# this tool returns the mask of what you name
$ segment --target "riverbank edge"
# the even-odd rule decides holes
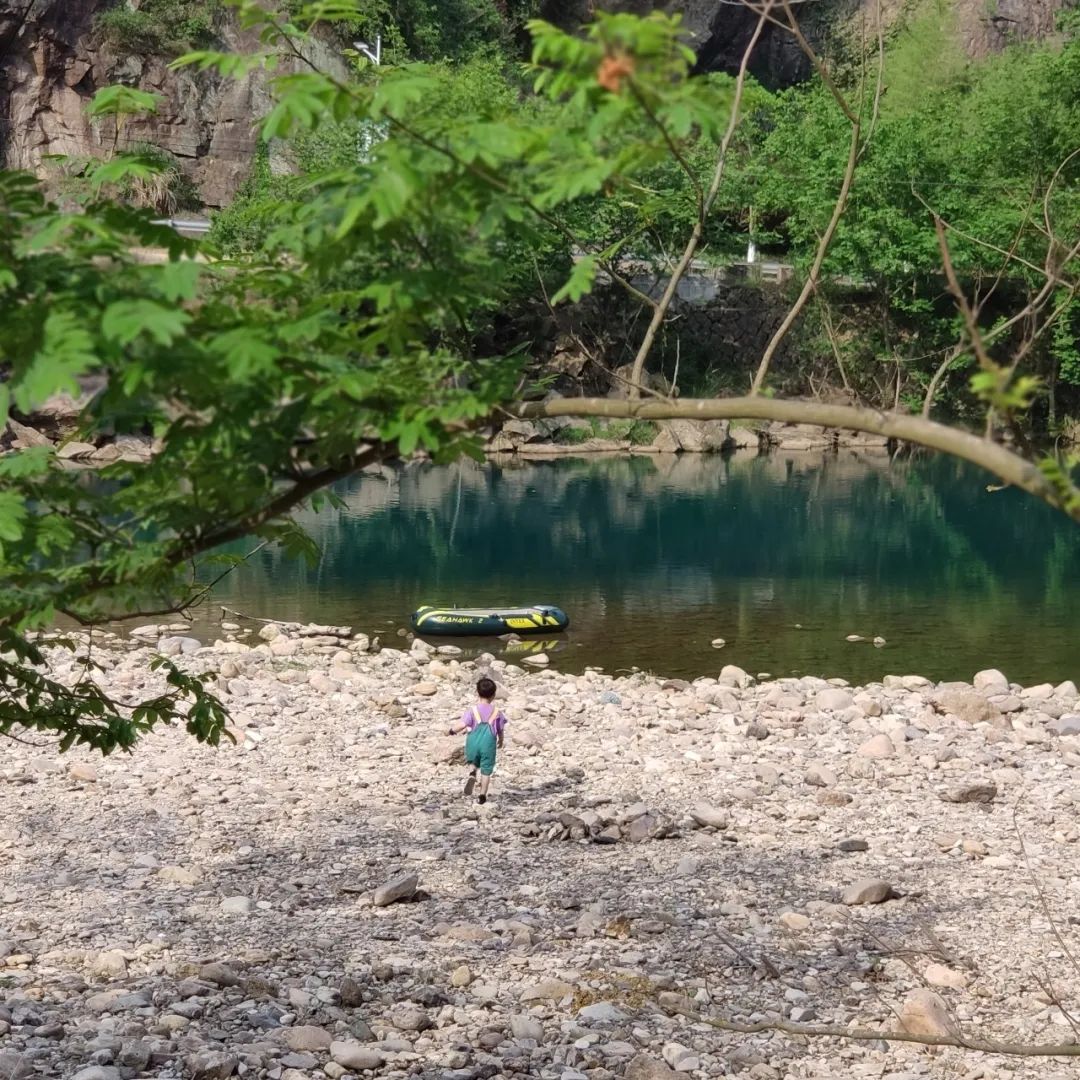
[[[536,421],[510,419],[486,439],[485,450],[489,456],[508,454],[534,458],[586,456],[602,454],[666,455],[673,454],[724,454],[739,450],[802,452],[835,452],[843,449],[888,452],[895,443],[886,437],[847,430],[776,422],[742,425],[725,420],[703,420],[682,419],[640,422],[621,421],[602,423],[569,417]]]
[[[122,630],[96,628],[71,632],[43,631],[33,636],[49,652],[76,658],[92,649],[96,658],[110,664],[143,649],[148,660],[156,654],[174,660],[224,661],[234,657],[286,662],[286,670],[272,672],[281,684],[311,682],[301,677],[301,668],[329,668],[329,681],[345,685],[354,677],[368,677],[388,662],[414,663],[422,668],[436,663],[435,673],[446,674],[445,665],[475,669],[480,674],[504,671],[518,678],[553,674],[571,680],[586,677],[615,684],[634,683],[680,692],[708,684],[742,691],[755,686],[803,684],[841,689],[854,696],[895,689],[929,696],[973,692],[989,702],[989,710],[976,709],[983,721],[1001,720],[1017,713],[1036,710],[1050,700],[1059,701],[1063,707],[1051,706],[1043,721],[1054,721],[1080,710],[1080,690],[1071,678],[1029,686],[1013,682],[997,669],[988,668],[975,673],[971,680],[934,680],[919,674],[886,674],[879,680],[858,684],[839,676],[753,674],[734,664],[717,664],[717,674],[702,674],[690,679],[671,677],[643,668],[618,673],[589,665],[583,673],[562,672],[544,653],[522,656],[521,662],[487,651],[468,657],[461,645],[434,644],[410,633],[403,635],[408,647],[383,644],[379,637],[347,627],[269,619],[255,619],[232,612],[239,622],[224,618],[227,608],[222,608],[221,636],[208,643],[192,635],[192,623],[185,621],[145,624]],[[1079,714],[1069,730],[1056,733],[1080,736]],[[954,714],[965,720],[963,707]]]

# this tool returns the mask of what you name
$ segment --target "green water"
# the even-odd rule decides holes
[[[836,675],[861,683],[891,673],[921,673],[935,679],[969,679],[976,670],[994,665],[1023,683],[1080,678],[1080,529],[1017,491],[986,492],[989,476],[936,456],[896,461],[847,453],[836,456],[795,454],[567,459],[529,463],[409,467],[361,477],[338,487],[346,507],[305,518],[325,552],[314,570],[265,551],[220,587],[216,599],[251,615],[352,625],[396,644],[395,632],[420,603],[492,606],[548,602],[565,608],[573,627],[550,653],[554,665],[576,671],[591,663],[611,670],[637,667],[672,676],[694,677],[733,662],[755,673]],[[845,642],[850,633],[887,639],[885,647]],[[482,639],[476,646],[500,652],[500,642]],[[728,642],[719,652],[709,645],[718,636]]]

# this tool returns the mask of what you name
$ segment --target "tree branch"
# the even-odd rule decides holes
[[[941,382],[944,378],[953,362],[962,354],[963,350],[962,346],[958,345],[948,349],[944,358],[934,373],[928,386],[924,399],[921,415],[925,418],[929,418],[933,401]]]
[[[677,264],[672,271],[659,302],[654,304],[651,320],[635,356],[631,372],[629,394],[634,401],[640,398],[644,366],[653,346],[657,334],[667,315],[681,281],[692,261],[702,237],[707,219],[719,190],[726,167],[728,151],[740,118],[740,109],[751,55],[759,40],[765,24],[767,12],[771,10],[774,0],[766,0],[766,4],[761,12],[753,34],[743,54],[736,82],[729,122],[721,143],[709,188],[699,206],[699,212],[687,242]]]
[[[1080,154],[1080,146],[1073,151],[1059,164],[1048,185],[1044,196],[1043,205],[1044,221],[1047,233],[1051,240],[1051,252],[1055,243],[1052,223],[1051,202],[1053,193],[1059,179],[1066,168],[1073,159]]]
[[[1064,288],[1071,298],[1080,292],[1080,281],[1069,281],[1062,277],[1060,271],[1080,256],[1080,241],[1076,242],[1055,264],[1054,256],[1059,247],[1051,236],[1044,267],[1039,267],[1022,257],[961,230],[936,213],[930,203],[913,188],[913,194],[926,208],[936,221],[940,220],[944,228],[977,245],[996,252],[1017,262],[1045,278],[1045,282],[1036,296],[1018,312],[986,332],[983,336],[984,343],[988,345],[1026,318],[1038,315],[1045,307],[1058,287]],[[1052,324],[1060,312],[1055,312],[1046,323]],[[1038,333],[1044,332],[1047,327],[1045,323]]]
[[[84,627],[93,628],[103,623],[124,619],[160,617],[176,614],[184,614],[212,592],[214,588],[240,565],[250,559],[269,544],[270,540],[264,540],[206,584],[187,597],[157,609],[139,610],[102,614],[89,619],[69,607],[59,608],[59,612]]]
[[[768,343],[754,377],[750,391],[752,396],[760,392],[772,361],[782,342],[798,318],[817,285],[825,258],[846,207],[859,158],[861,125],[859,120],[855,119],[852,124],[849,154],[840,191],[827,227],[819,242],[813,263],[798,297]]]
[[[841,352],[833,324],[828,302],[818,293],[818,304],[821,309],[823,325],[845,388],[850,393],[854,393],[846,371]]]
[[[1030,879],[1035,889],[1041,907],[1050,925],[1052,931],[1062,950],[1076,973],[1080,976],[1080,963],[1063,936],[1050,908],[1044,889],[1033,868],[1018,818],[1019,804],[1019,799],[1013,808],[1012,818],[1014,830],[1018,839],[1023,859]]]
[[[705,192],[698,177],[675,140],[661,119],[650,106],[645,97],[631,78],[627,83],[634,98],[646,116],[659,132],[672,155],[686,176],[694,190],[699,214],[701,213],[705,198]]]
[[[174,566],[226,544],[242,539],[275,519],[280,518],[317,491],[365,467],[393,454],[395,450],[391,444],[375,443],[337,465],[308,474],[257,510],[216,531],[180,537],[162,559],[167,566]],[[114,588],[123,582],[113,579],[98,582],[79,592],[78,599],[85,600],[98,593]],[[161,610],[136,613],[136,617],[171,614],[184,608],[166,604]],[[103,620],[80,620],[65,601],[62,611],[86,625]]]
[[[976,314],[959,284],[951,256],[943,223],[939,217],[935,216],[935,229],[942,258],[944,271],[950,292],[953,296],[963,317],[971,347],[981,368],[986,371],[997,373],[1002,369],[989,357],[977,320]]]
[[[346,478],[363,467],[381,460],[395,452],[393,447],[379,443],[337,465],[309,474],[254,513],[226,528],[186,540],[169,552],[166,560],[173,565],[223,545],[243,538],[267,523],[281,517],[315,492],[339,480]]]
[[[871,111],[871,119],[866,139],[862,140],[862,117],[866,88],[865,70],[861,79],[858,108],[853,108],[830,77],[824,64],[804,36],[788,0],[781,0],[790,30],[802,50],[813,64],[851,126],[849,154],[840,189],[830,220],[819,242],[809,274],[798,297],[767,345],[751,385],[751,396],[759,393],[777,351],[816,289],[825,258],[847,206],[857,166],[876,129],[883,91],[884,41],[881,28],[880,1],[877,8],[878,26],[878,70]]]

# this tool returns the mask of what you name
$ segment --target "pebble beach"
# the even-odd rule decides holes
[[[823,1077],[1072,1077],[1075,1060],[1015,1057],[886,1041],[898,1029],[978,1040],[1076,1044],[1069,1012],[1080,1009],[1077,926],[1080,895],[1080,695],[1072,682],[1021,687],[996,670],[972,673],[972,682],[936,684],[906,673],[861,687],[815,678],[759,680],[717,657],[716,671],[691,682],[648,674],[566,673],[414,642],[388,649],[344,627],[224,623],[217,640],[196,640],[181,625],[141,627],[128,636],[94,633],[95,678],[124,701],[143,699],[160,684],[147,662],[160,651],[191,672],[213,672],[236,739],[210,749],[172,728],[155,731],[131,753],[108,757],[7,740],[0,766],[0,1076],[125,1080],[141,1077],[330,1080],[373,1075],[458,1080],[511,1076],[564,1080],[654,1080],[743,1075],[760,1080]],[[462,739],[445,736],[484,673],[494,678],[509,726],[487,806],[463,796]],[[871,1028],[881,1041],[718,1030],[710,1019]],[[51,649],[52,673],[70,681],[82,670],[71,651]]]

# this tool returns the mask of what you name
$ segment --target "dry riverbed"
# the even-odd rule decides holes
[[[690,684],[642,675],[532,673],[489,656],[470,663],[425,647],[369,653],[369,641],[327,628],[267,627],[260,636],[228,625],[210,646],[167,630],[95,641],[103,684],[135,701],[157,685],[146,663],[159,648],[193,671],[216,670],[238,742],[212,751],[169,729],[147,738],[134,754],[106,759],[7,742],[0,763],[0,1076],[127,1080],[138,1076],[302,1080],[356,1076],[666,1080],[677,1076],[824,1077],[1073,1077],[1076,1059],[1024,1059],[885,1043],[717,1031],[705,1021],[719,1016],[893,1030],[902,1022],[975,1038],[1050,1043],[1077,1041],[1063,1009],[1080,1013],[1080,974],[1065,952],[1079,953],[1080,702],[1074,684],[1021,688],[990,671],[968,684],[934,685],[910,675],[858,689],[810,678],[762,682],[731,666]],[[511,724],[488,806],[466,800],[447,725],[469,701],[480,670],[493,674]],[[55,668],[74,678],[70,654],[56,653]]]

